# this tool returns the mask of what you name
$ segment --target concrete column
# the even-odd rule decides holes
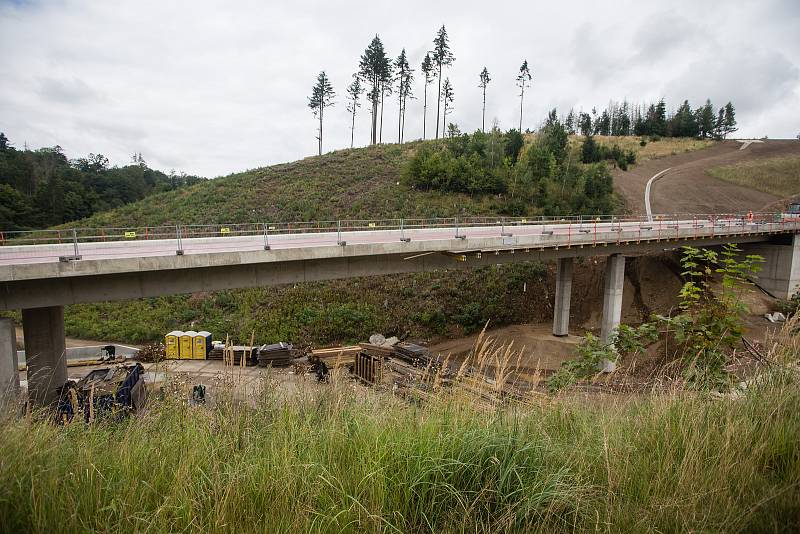
[[[571,289],[573,274],[573,258],[560,258],[557,262],[557,269],[555,299],[553,330],[553,335],[561,337],[568,335],[570,306]]]
[[[609,342],[613,333],[620,324],[623,298],[624,277],[625,263],[625,257],[619,254],[615,254],[608,257],[605,275],[603,310],[600,339],[604,344]],[[611,372],[615,370],[617,364],[607,360],[602,363],[602,370],[606,372]]]
[[[26,357],[29,398],[32,405],[47,406],[58,399],[58,389],[63,386],[67,378],[65,346],[64,316],[63,307],[58,306],[50,307],[26,309],[22,310],[25,351]]]
[[[12,319],[6,318],[0,318],[0,409],[7,403],[15,401],[19,392],[19,378],[15,326]]]

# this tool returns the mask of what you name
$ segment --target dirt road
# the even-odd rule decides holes
[[[800,143],[796,140],[768,140],[763,143],[753,143],[744,150],[740,150],[741,144],[736,141],[726,141],[704,150],[680,154],[644,162],[628,172],[615,171],[615,185],[619,193],[625,198],[630,212],[636,214],[645,214],[644,195],[647,181],[658,172],[671,167],[670,171],[651,185],[651,204],[654,213],[712,213],[716,212],[758,210],[780,199],[776,196],[726,182],[710,176],[706,171],[710,168],[758,159],[800,154]]]

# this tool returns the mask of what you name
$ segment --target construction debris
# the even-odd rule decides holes
[[[780,312],[775,312],[773,313],[769,313],[765,314],[765,318],[772,323],[785,322],[786,318],[784,314]]]
[[[132,411],[143,409],[146,401],[146,391],[144,377],[144,367],[139,363],[129,365],[121,365],[93,370],[79,381],[68,380],[62,388],[58,406],[59,419],[64,423],[71,422],[76,415],[82,415],[85,422],[91,423],[99,416],[123,416]]]

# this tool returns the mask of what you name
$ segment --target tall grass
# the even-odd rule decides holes
[[[177,395],[154,402],[146,414],[120,423],[76,424],[60,427],[32,419],[7,419],[0,430],[0,530],[11,532],[161,531],[312,532],[562,532],[590,531],[677,532],[796,531],[800,526],[800,394],[796,368],[796,339],[789,334],[773,343],[772,370],[735,395],[713,397],[681,393],[590,399],[566,396],[526,404],[473,402],[458,388],[441,388],[423,404],[409,403],[340,381],[328,384],[307,383],[292,395],[279,395],[269,380],[252,407],[222,399],[212,406],[190,407]]]

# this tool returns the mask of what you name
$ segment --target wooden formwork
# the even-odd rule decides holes
[[[383,376],[383,357],[372,355],[364,351],[360,351],[355,357],[354,361],[353,374],[365,382],[374,385],[381,383]]]

